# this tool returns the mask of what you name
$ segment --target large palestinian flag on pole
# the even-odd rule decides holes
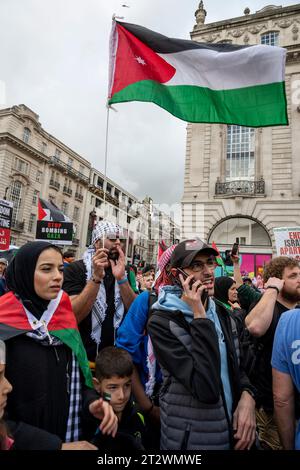
[[[220,43],[216,44],[199,43],[194,41],[170,38],[137,25],[113,21],[110,45],[110,59],[109,104],[133,101],[153,102],[184,121],[198,123],[203,122],[232,124],[253,127],[284,125],[288,124],[284,77],[286,52],[284,48],[264,45],[244,46]]]

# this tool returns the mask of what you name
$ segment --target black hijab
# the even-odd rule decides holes
[[[225,276],[220,276],[222,277],[218,277],[215,279],[214,288],[214,298],[224,303],[228,304],[228,291],[235,282],[232,278]]]
[[[11,291],[21,300],[23,304],[36,318],[40,319],[47,307],[50,301],[43,299],[37,295],[34,289],[34,275],[37,261],[41,253],[45,250],[51,248],[61,252],[58,247],[47,242],[40,242],[28,242],[20,248],[8,266],[6,273],[6,280],[8,288]]]

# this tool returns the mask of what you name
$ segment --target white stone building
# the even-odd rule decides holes
[[[288,106],[289,126],[270,127],[257,129],[235,126],[200,124],[187,124],[187,135],[184,190],[182,201],[183,218],[182,223],[182,238],[198,235],[206,239],[210,242],[214,241],[221,250],[229,249],[234,241],[238,241],[242,249],[245,271],[259,272],[264,263],[274,252],[274,239],[273,228],[283,226],[300,226],[300,62],[300,4],[285,7],[277,6],[268,6],[257,12],[252,12],[246,7],[243,16],[213,23],[205,24],[206,13],[202,0],[195,14],[196,24],[191,34],[191,40],[211,43],[226,42],[250,45],[261,44],[278,45],[287,49],[286,73],[286,90]]]

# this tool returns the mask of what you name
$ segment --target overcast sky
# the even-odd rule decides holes
[[[194,11],[198,8],[199,0],[132,0],[128,1],[98,0],[0,0],[0,79],[6,83],[6,102],[8,106],[24,103],[39,115],[43,128],[91,162],[93,166],[103,172],[104,164],[108,70],[108,47],[112,13],[123,16],[127,22],[139,24],[168,36],[188,39],[195,23]],[[183,193],[186,124],[153,104],[132,102],[116,105],[117,113],[111,112],[109,131],[108,164],[108,176],[116,182],[141,199],[148,193],[156,203],[172,204],[179,203]],[[244,7],[249,7],[252,14],[267,5],[269,1],[238,1],[211,0],[204,2],[207,12],[206,23],[243,15]],[[286,6],[297,2],[282,1],[276,5]],[[121,7],[126,3],[130,8]]]

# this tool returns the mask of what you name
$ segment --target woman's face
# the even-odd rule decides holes
[[[63,279],[63,261],[62,256],[57,250],[50,248],[43,251],[38,258],[35,270],[34,277],[34,290],[38,296],[45,300],[51,300],[56,298],[58,294],[62,287]]]
[[[5,365],[1,364],[0,365],[0,419],[3,417],[4,411],[7,401],[7,395],[12,391],[12,387],[11,385],[8,381],[5,376]]]
[[[229,288],[228,293],[228,300],[233,303],[237,302],[237,297],[238,299],[236,285],[235,283]]]

